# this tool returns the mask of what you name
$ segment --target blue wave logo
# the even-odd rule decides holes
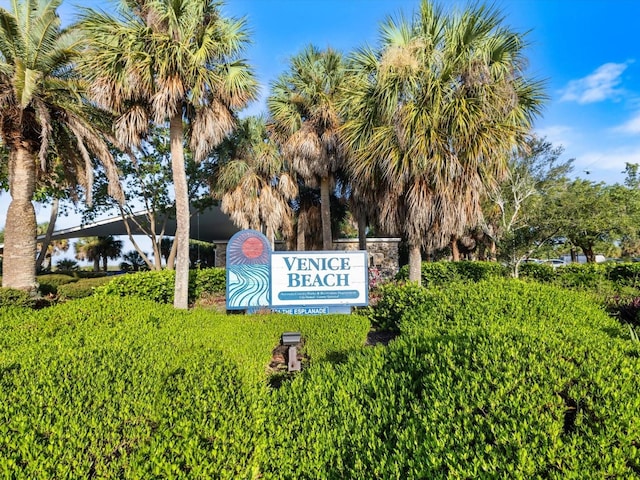
[[[227,304],[227,308],[240,308],[256,306],[270,306],[270,265],[255,265],[240,265],[228,266]]]

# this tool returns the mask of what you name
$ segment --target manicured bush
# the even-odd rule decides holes
[[[422,285],[427,286],[432,286],[443,285],[457,281],[478,281],[484,279],[496,277],[503,277],[508,275],[508,270],[503,266],[495,262],[471,261],[461,261],[457,262],[443,261],[436,262],[423,262],[421,265],[421,273]],[[403,281],[408,280],[408,265],[402,266],[395,278],[398,280]]]
[[[93,295],[98,287],[102,286],[110,282],[115,277],[101,276],[103,277],[85,278],[79,279],[75,282],[58,286],[57,293],[61,299],[73,299],[84,298]]]
[[[611,264],[608,268],[608,275],[609,279],[615,282],[630,286],[636,288],[640,287],[640,263],[623,263],[619,264]]]
[[[53,295],[57,294],[58,286],[65,285],[74,282],[78,281],[78,278],[70,275],[55,273],[57,274],[49,274],[41,275],[37,276],[37,281],[39,285],[39,290],[41,294],[46,295],[53,294]]]
[[[380,330],[385,331],[398,332],[400,327],[399,323],[407,308],[411,308],[430,298],[427,288],[412,282],[408,283],[389,283],[379,286],[377,302],[366,310],[372,326]]]
[[[96,289],[96,293],[117,296],[133,296],[161,303],[173,303],[175,275],[175,271],[170,270],[141,272],[116,276],[110,282],[103,286]]]
[[[171,270],[160,270],[134,273],[112,277],[113,281],[104,286],[97,289],[98,293],[120,296],[135,296],[155,301],[161,303],[173,303],[175,271]],[[225,269],[220,268],[195,269],[189,272],[189,299],[192,301],[204,294],[211,293],[224,293],[226,285]]]
[[[34,304],[34,300],[29,293],[22,290],[15,289],[11,288],[4,288],[0,287],[0,307],[8,307],[12,306],[21,307],[32,307]]]
[[[431,300],[407,309],[401,337],[387,347],[354,354],[343,365],[322,364],[272,395],[274,416],[267,417],[266,452],[260,467],[263,478],[640,478],[640,423],[636,420],[640,405],[638,371],[640,351],[623,329],[586,296],[543,285],[514,281],[494,281],[463,285],[455,284],[431,293]]]
[[[214,294],[225,293],[226,285],[226,270],[223,268],[208,268],[204,269],[199,269],[195,271],[195,294],[196,298],[200,297],[204,294]]]
[[[304,350],[313,365],[343,357],[347,351],[362,348],[369,323],[359,316],[298,317],[282,315],[214,315],[202,310],[186,312],[140,299],[101,296],[77,300],[38,311],[9,308],[0,310],[0,440],[0,471],[3,477],[21,479],[50,478],[259,478],[258,464],[266,453],[264,423],[278,406],[269,404],[266,367],[283,331],[300,330],[305,340]]]
[[[549,283],[553,281],[557,274],[556,270],[550,264],[530,263],[524,263],[520,265],[518,273],[520,277],[534,280],[545,283]]]

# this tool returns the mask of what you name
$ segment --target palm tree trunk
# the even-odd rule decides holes
[[[419,244],[417,245],[409,245],[409,281],[414,282],[421,283],[421,248]]]
[[[367,222],[366,214],[362,213],[358,216],[358,232],[359,246],[359,250],[367,250],[366,232]]]
[[[177,244],[175,285],[174,294],[174,308],[188,309],[189,255],[190,218],[188,188],[185,168],[183,147],[184,133],[181,112],[172,117],[170,123],[170,140],[171,158],[176,206],[176,234],[174,240]]]
[[[333,245],[331,227],[330,198],[329,177],[322,177],[320,189],[321,199],[321,212],[322,226],[323,250],[333,250]]]
[[[450,246],[452,254],[452,259],[455,263],[456,262],[460,261],[460,251],[458,245],[458,237],[454,234],[451,239]]]
[[[307,212],[304,208],[300,208],[298,215],[297,228],[296,249],[299,251],[305,251],[305,240],[307,220]]]
[[[26,290],[35,293],[37,287],[35,275],[36,247],[36,216],[32,201],[35,188],[35,158],[25,147],[10,151],[9,169],[11,202],[8,208],[5,226],[5,234],[2,285],[4,287]]]
[[[36,271],[39,271],[43,264],[43,263],[47,256],[48,248],[51,242],[51,237],[54,230],[58,214],[59,206],[59,198],[54,197],[51,211],[50,218],[45,237],[41,243],[41,248],[36,261]]]
[[[105,254],[102,258],[103,264],[103,271],[106,272],[107,272],[108,268],[108,258]]]
[[[96,255],[93,260],[93,271],[95,272],[99,272],[100,270],[100,256]]]

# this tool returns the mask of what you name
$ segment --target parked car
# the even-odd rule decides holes
[[[562,259],[557,258],[553,259],[549,259],[544,261],[545,264],[551,265],[554,269],[558,267],[567,265],[567,263]]]

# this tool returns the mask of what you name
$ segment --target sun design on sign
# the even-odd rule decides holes
[[[266,237],[259,232],[251,230],[246,230],[237,233],[231,238],[227,247],[227,308],[234,309],[262,306],[268,306],[270,302],[270,281],[271,249]]]

